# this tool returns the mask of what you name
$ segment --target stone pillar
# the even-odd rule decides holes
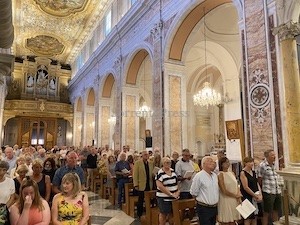
[[[295,37],[300,34],[300,24],[298,23],[289,22],[274,29],[274,34],[278,34],[280,39],[280,43],[282,66],[283,76],[284,82],[284,94],[286,123],[286,127],[289,155],[289,159],[290,165],[296,165],[300,166],[300,153],[299,149],[300,143],[300,88],[299,71],[297,51],[297,47]]]
[[[6,92],[6,82],[5,77],[0,75],[0,145],[3,146],[3,138],[4,132],[3,134],[4,128],[4,120],[3,122],[4,107]]]
[[[164,107],[164,87],[162,63],[162,29],[163,23],[160,21],[159,23],[155,24],[154,28],[152,28],[151,32],[153,44],[154,53],[153,54],[153,105],[152,103],[153,111],[153,121],[152,119],[153,127],[152,137],[153,143],[153,148],[157,147],[161,149],[163,156],[164,154],[164,138],[163,140],[164,134],[164,117],[163,113]]]
[[[115,75],[115,83],[116,87],[115,100],[114,105],[115,103],[115,109],[116,123],[114,127],[113,141],[114,143],[114,150],[121,150],[122,148],[122,141],[121,143],[122,137],[122,110],[122,97],[123,99],[122,92],[122,71],[123,65],[122,60],[122,56],[120,55],[116,60],[114,63]]]
[[[98,74],[94,80],[94,85],[95,83],[94,90],[95,96],[94,109],[95,117],[94,115],[95,120],[94,137],[94,146],[99,147],[100,147],[100,143],[99,134],[101,132],[99,122],[100,124],[100,118],[102,117],[99,117],[100,105],[101,105],[100,100],[100,96],[101,94],[99,90],[100,80],[100,78]]]
[[[244,0],[244,11],[245,30],[241,29],[241,35],[243,54],[243,88],[244,106],[245,130],[248,150],[252,152],[254,157],[261,160],[264,158],[263,152],[267,149],[273,149],[277,152],[278,147],[277,140],[276,128],[274,109],[275,108],[273,91],[271,59],[268,49],[268,43],[269,39],[268,35],[270,27],[268,25],[265,20],[269,15],[265,5],[260,0]]]

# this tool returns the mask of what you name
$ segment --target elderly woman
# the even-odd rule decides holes
[[[162,158],[162,167],[158,172],[155,178],[156,182],[157,190],[157,200],[160,213],[159,216],[159,224],[161,225],[165,225],[167,220],[169,219],[169,224],[173,224],[173,221],[171,220],[172,216],[172,200],[178,199],[179,197],[178,181],[177,176],[173,169],[171,167],[171,159],[167,157],[163,157],[165,158]]]
[[[36,182],[29,178],[22,181],[20,192],[20,196],[18,200],[10,209],[10,221],[11,225],[48,225],[50,222],[50,210],[47,202],[40,196]]]
[[[1,189],[0,196],[0,208],[2,223],[0,224],[8,224],[9,218],[8,212],[8,208],[13,204],[14,200],[15,187],[14,182],[12,179],[5,176],[9,168],[9,164],[8,163],[4,161],[0,161],[0,191]]]
[[[76,173],[68,173],[62,177],[62,181],[61,188],[62,192],[55,195],[52,204],[52,219],[53,225],[84,225],[88,223],[89,217],[89,208],[88,197],[86,193],[81,191],[81,185],[79,177]]]
[[[48,202],[49,202],[51,191],[51,181],[49,176],[42,173],[43,169],[43,161],[39,159],[35,159],[32,163],[32,168],[33,172],[31,178],[37,183],[39,190],[40,195]]]

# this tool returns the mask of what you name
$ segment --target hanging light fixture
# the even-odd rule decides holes
[[[144,60],[143,64],[144,63],[143,67],[144,87],[144,94],[143,98],[144,98],[142,105],[142,106],[139,107],[137,114],[138,116],[145,119],[147,117],[148,117],[152,116],[153,112],[152,113],[151,108],[146,105],[145,96],[146,85],[144,84],[146,83],[145,76],[145,67],[146,59],[145,61],[146,57],[145,52],[144,53]]]
[[[194,105],[198,105],[202,107],[214,106],[215,105],[221,104],[222,98],[221,99],[221,94],[212,88],[210,82],[206,81],[205,83],[204,81],[203,87],[199,92],[194,95],[193,98]],[[206,18],[205,7],[204,10],[204,42],[205,62],[205,75],[206,79],[208,79],[207,70],[207,58],[206,39],[206,23],[205,16]]]
[[[108,123],[113,126],[116,124],[116,116],[112,115],[113,116],[110,116],[109,120],[108,118]]]

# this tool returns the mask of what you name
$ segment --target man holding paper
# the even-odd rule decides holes
[[[130,166],[129,162],[125,160],[126,158],[126,153],[122,152],[121,154],[120,152],[120,161],[117,162],[116,165],[115,169],[117,182],[118,188],[118,207],[121,208],[122,204],[122,200],[124,197],[124,185],[129,182],[129,176],[131,176],[132,175],[130,171]]]
[[[177,162],[175,166],[175,172],[177,175],[180,182],[179,186],[180,194],[180,199],[188,199],[192,198],[192,197],[189,191],[190,191],[191,186],[192,182],[192,177],[194,173],[194,168],[192,160],[190,160],[190,153],[189,149],[183,149],[182,152],[182,159]]]

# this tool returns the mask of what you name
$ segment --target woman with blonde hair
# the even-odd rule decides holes
[[[160,213],[159,214],[159,225],[165,225],[167,221],[168,220],[169,220],[169,224],[173,224],[172,217],[172,200],[178,199],[180,193],[178,187],[178,179],[176,174],[172,168],[171,167],[171,159],[167,157],[163,157],[162,160],[162,168],[158,171],[156,176],[155,179],[156,181],[157,191],[156,195],[159,209]]]
[[[88,197],[86,193],[81,191],[81,185],[79,177],[76,173],[68,173],[63,176],[62,180],[61,187],[62,192],[55,195],[53,199],[52,206],[52,219],[53,225],[84,225],[88,223],[89,217],[89,208]]]
[[[33,172],[31,177],[37,184],[39,188],[39,192],[41,196],[42,197],[48,202],[49,202],[51,191],[51,183],[50,176],[43,174],[43,161],[39,159],[35,159],[32,163],[32,170]]]
[[[40,196],[36,182],[31,179],[28,176],[26,180],[25,178],[22,182],[20,190],[20,196],[18,200],[10,209],[10,219],[11,225],[48,225],[50,222],[50,210],[47,202]]]
[[[18,176],[14,178],[15,190],[15,192],[18,196],[19,194],[19,193],[21,185],[22,182],[29,170],[27,166],[24,164],[20,165],[19,165],[16,171],[16,172],[18,175]]]

